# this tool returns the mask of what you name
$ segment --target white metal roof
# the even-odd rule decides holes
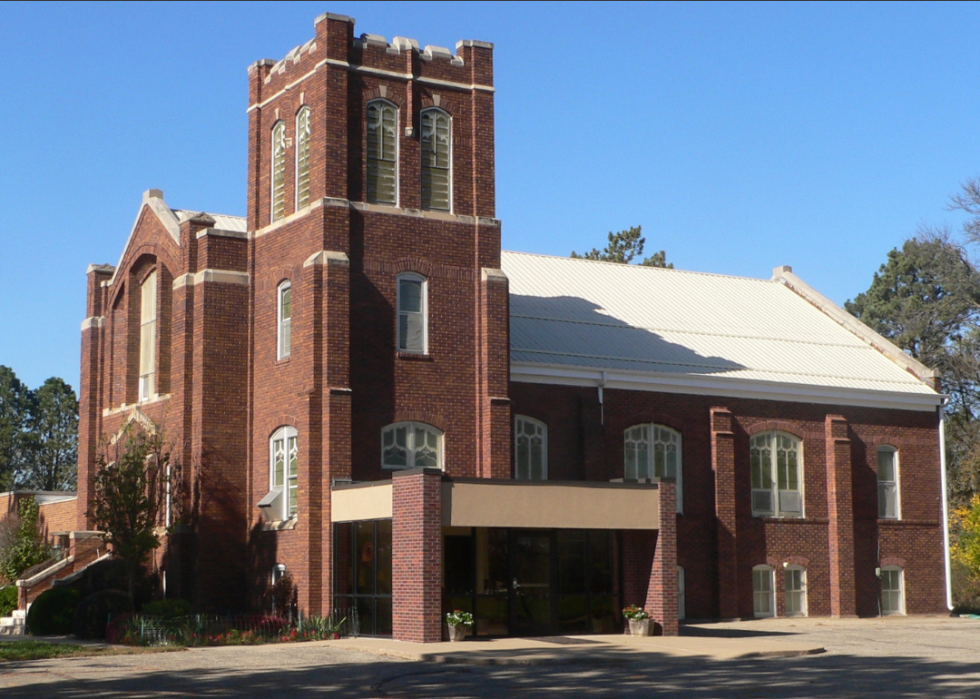
[[[502,253],[502,267],[510,281],[511,359],[514,379],[586,384],[598,374],[603,381],[653,389],[728,395],[786,394],[779,399],[873,405],[899,403],[893,407],[933,408],[942,398],[934,389],[781,282],[511,252]]]
[[[179,223],[193,216],[205,213],[215,219],[215,229],[244,233],[247,231],[247,218],[206,212],[173,209],[173,213],[177,216]]]

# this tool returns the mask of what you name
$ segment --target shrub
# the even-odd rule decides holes
[[[144,616],[161,618],[162,619],[171,619],[191,614],[193,610],[191,604],[185,600],[181,599],[166,599],[149,602],[143,605],[142,612]]]
[[[71,587],[58,586],[45,591],[33,602],[27,615],[26,624],[28,632],[34,635],[65,635],[72,632],[72,623],[76,609],[82,598],[81,592]]]
[[[113,590],[126,591],[128,584],[126,567],[124,562],[117,558],[111,558],[93,564],[87,567],[80,578],[73,585],[82,591],[84,597],[103,590]],[[133,600],[137,607],[151,601],[158,586],[158,580],[155,575],[151,575],[140,569],[136,582]]]
[[[134,611],[132,601],[126,593],[115,590],[105,590],[90,595],[80,602],[75,611],[72,628],[75,636],[81,639],[105,639],[110,615],[125,613],[130,613]]]
[[[0,549],[0,575],[10,582],[15,582],[25,570],[47,560],[50,554],[50,549],[39,529],[39,506],[33,498],[24,498],[18,504],[18,522],[15,529],[5,532],[4,541]]]
[[[9,616],[13,610],[17,608],[18,590],[14,585],[10,585],[0,590],[0,617],[5,616]]]

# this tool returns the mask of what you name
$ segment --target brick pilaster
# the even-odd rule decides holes
[[[310,521],[319,523],[308,532],[310,582],[305,607],[312,613],[328,614],[332,608],[332,548],[331,487],[334,479],[347,479],[351,477],[351,398],[349,360],[350,350],[350,278],[349,259],[344,252],[322,251],[307,260],[305,271],[310,277],[310,288],[314,290],[313,350],[314,381],[311,404],[311,427],[319,421],[319,429],[310,431],[311,451],[309,482],[309,501]]]
[[[509,287],[507,277],[498,269],[483,269],[478,290],[481,308],[479,317],[481,381],[478,399],[481,408],[477,413],[480,423],[477,427],[481,436],[480,465],[478,472],[482,477],[504,479],[511,477],[511,413],[508,395],[509,381]]]
[[[853,492],[851,450],[847,420],[841,416],[827,415],[825,422],[825,433],[828,513],[829,523],[828,531],[831,607],[831,616],[836,617],[856,617]]]
[[[738,577],[736,492],[735,485],[735,455],[733,421],[732,413],[724,407],[715,407],[710,409],[712,467],[714,471],[716,522],[719,618],[739,617],[738,594],[739,582]]]
[[[441,603],[442,559],[442,471],[434,469],[410,469],[393,475],[393,639],[412,642],[437,642],[442,640]]]
[[[676,548],[677,544],[676,519],[676,485],[673,481],[662,480],[659,485],[660,528],[657,533],[656,547],[654,551],[646,608],[652,619],[661,626],[662,634],[666,636],[678,636],[678,588]]]
[[[91,520],[88,514],[90,500],[93,494],[96,458],[101,429],[101,410],[102,402],[101,391],[103,368],[105,327],[104,314],[104,290],[101,284],[111,278],[114,268],[107,265],[90,265],[87,271],[87,317],[81,327],[81,363],[79,393],[79,418],[77,492],[76,526],[81,530],[91,530]]]

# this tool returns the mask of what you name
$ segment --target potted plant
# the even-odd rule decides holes
[[[446,621],[448,628],[450,641],[456,642],[464,639],[474,622],[472,614],[458,609],[456,609],[446,614]]]
[[[623,610],[623,615],[629,622],[630,634],[634,636],[649,636],[650,620],[649,614],[643,609],[635,605],[630,605]]]

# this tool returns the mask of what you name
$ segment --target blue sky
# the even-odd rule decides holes
[[[260,58],[278,59],[313,35],[313,19],[326,10],[357,18],[355,30],[450,47],[464,37],[495,43],[497,204],[506,249],[562,255],[603,245],[607,232],[642,224],[649,251],[663,249],[678,268],[766,278],[775,265],[790,264],[799,275],[840,304],[866,288],[885,255],[924,223],[958,225],[959,219],[944,207],[964,179],[980,174],[980,72],[975,67],[980,8],[977,4],[536,4],[299,2],[293,3],[0,4],[0,53],[6,60],[0,104],[0,358],[33,388],[54,374],[78,386],[80,321],[85,317],[85,269],[88,263],[117,262],[145,188],[160,188],[170,206],[242,215],[245,207],[247,65]]]

